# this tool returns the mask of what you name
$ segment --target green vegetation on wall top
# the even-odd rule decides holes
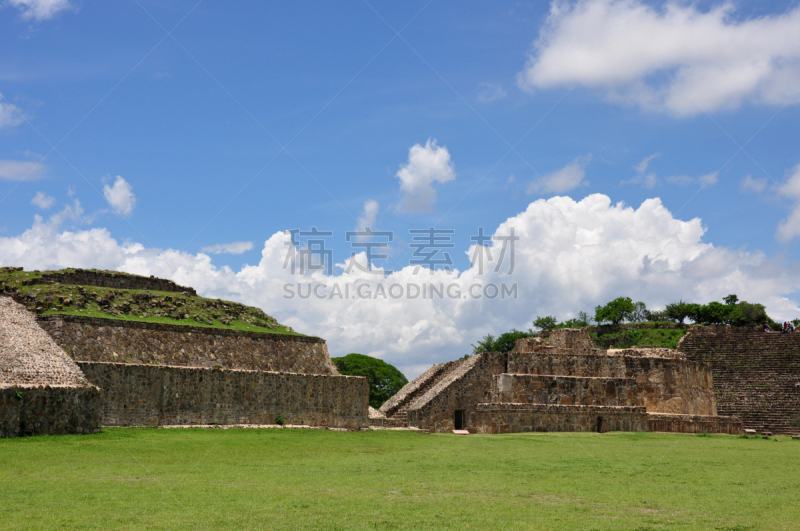
[[[56,283],[39,283],[42,276],[51,272],[28,272],[12,268],[0,268],[0,292],[10,295],[36,313],[45,315],[52,314],[73,315],[131,321],[180,325],[266,333],[299,335],[290,328],[279,324],[277,320],[259,309],[234,302],[199,297],[186,293],[153,290],[123,289]],[[113,272],[121,277],[126,274]]]

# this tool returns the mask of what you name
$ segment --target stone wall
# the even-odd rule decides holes
[[[552,431],[567,432],[648,431],[648,415],[643,407],[610,407],[527,404],[501,404],[480,404],[470,417],[470,426],[476,426],[476,433],[548,432]]]
[[[58,282],[64,284],[93,286],[116,289],[126,289],[179,292],[189,295],[196,296],[196,292],[193,288],[178,285],[172,281],[151,276],[147,277],[120,272],[77,269],[70,269],[61,271],[44,274],[40,277],[28,282],[32,284],[50,284]]]
[[[582,329],[568,329],[556,329],[551,331],[549,337],[549,342],[550,346],[557,348],[578,351],[592,351],[594,347],[588,334]]]
[[[745,428],[782,433],[800,434],[800,332],[784,334],[778,332],[766,333],[757,329],[720,326],[693,327],[677,346],[689,359],[709,363],[713,374],[718,411],[720,415],[736,416],[742,418]]]
[[[625,378],[627,372],[624,357],[599,355],[595,356],[578,355],[567,353],[553,353],[546,351],[542,352],[512,352],[508,354],[508,367],[504,372],[520,374],[532,374],[598,377]]]
[[[698,363],[674,356],[663,358],[653,356],[646,351],[628,350],[609,351],[611,355],[584,355],[560,354],[558,349],[536,352],[513,352],[508,355],[508,373],[523,374],[556,375],[574,377],[633,378],[637,389],[643,393],[644,404],[650,412],[681,413],[700,415],[716,415],[716,402],[713,390],[713,380],[710,366],[705,363]]]
[[[738,418],[726,416],[704,416],[673,414],[664,414],[656,413],[654,414],[648,414],[648,421],[649,431],[656,432],[689,433],[719,433],[733,435],[738,435],[743,433],[743,427],[742,420]]]
[[[99,432],[102,418],[103,402],[103,391],[93,386],[64,387],[60,386],[17,386],[0,388],[0,438],[32,435],[83,434]]]
[[[280,414],[288,424],[298,424],[356,429],[368,426],[369,385],[367,378],[335,375],[313,375],[252,371],[118,364],[114,363],[78,362],[79,366],[90,381],[104,389],[105,401],[103,423],[110,426],[192,424],[274,424]]]
[[[495,391],[492,401],[532,404],[549,404],[645,407],[648,412],[671,413],[681,413],[695,415],[716,415],[716,410],[713,393],[710,386],[704,386],[706,374],[703,370],[693,371],[691,367],[675,366],[663,363],[640,364],[633,378],[556,376],[515,374],[501,374],[496,376]]]
[[[39,323],[70,356],[77,361],[109,362],[250,370],[257,370],[311,374],[339,374],[330,359],[325,342],[321,338],[283,334],[273,334],[167,324],[139,322],[68,315],[39,315]]]

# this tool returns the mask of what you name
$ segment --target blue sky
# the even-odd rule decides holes
[[[788,319],[797,307],[797,282],[781,280],[773,271],[796,279],[800,257],[800,176],[793,181],[798,163],[800,45],[791,30],[800,18],[797,2],[766,2],[751,6],[599,0],[579,2],[351,2],[257,3],[37,0],[10,0],[0,7],[0,250],[1,265],[109,267],[182,279],[204,286],[205,279],[139,258],[114,262],[101,244],[60,248],[63,234],[88,235],[103,231],[119,246],[137,244],[152,257],[171,250],[192,261],[206,249],[209,277],[218,281],[224,265],[241,281],[245,266],[264,263],[265,241],[281,230],[314,227],[335,232],[330,244],[339,263],[352,252],[343,235],[357,226],[367,201],[377,202],[370,225],[397,233],[390,270],[407,265],[408,230],[433,226],[455,230],[453,257],[459,270],[469,269],[469,238],[483,225],[489,234],[537,201],[563,195],[578,204],[598,193],[635,210],[654,197],[674,219],[686,223],[698,217],[706,231],[695,242],[728,253],[719,261],[749,264],[715,289],[686,280],[683,292],[661,287],[662,298],[643,288],[639,295],[657,307],[673,295],[689,298],[734,288],[762,299],[774,314]],[[378,343],[399,341],[395,335],[359,345],[356,331],[338,333],[309,317],[294,324],[328,338],[332,351],[359,349],[394,360],[413,373],[426,364],[460,352],[469,338],[489,330],[459,322],[456,347],[442,349],[443,342],[387,350]],[[532,300],[496,331],[523,325],[535,314],[578,312],[613,294],[602,284],[569,297],[575,307],[559,306],[557,297]],[[302,307],[288,307],[209,280],[205,290],[256,304],[284,319],[296,318]],[[209,247],[236,242],[253,242],[245,252],[210,254]],[[50,228],[50,237],[32,238],[37,214]],[[397,175],[407,167],[409,194]],[[418,144],[420,159],[414,162],[409,151]],[[440,165],[426,166],[437,152]]]

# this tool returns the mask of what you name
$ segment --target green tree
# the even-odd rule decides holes
[[[635,308],[633,301],[628,297],[620,297],[611,301],[604,306],[597,306],[595,310],[595,320],[599,323],[609,322],[616,326],[624,320],[630,320],[633,315]]]
[[[543,331],[555,329],[558,324],[557,320],[555,316],[549,316],[543,317],[537,316],[533,322],[533,326],[538,329]]]
[[[671,319],[683,324],[685,319],[690,316],[693,310],[693,305],[680,300],[678,302],[667,304],[665,310],[666,315]]]
[[[736,305],[738,302],[738,296],[734,294],[729,294],[729,295],[723,298],[724,303],[731,306]]]
[[[648,321],[655,322],[667,322],[672,320],[664,309],[660,311],[648,311]]]
[[[512,329],[512,331],[500,335],[494,343],[492,351],[497,352],[509,352],[513,350],[518,339],[530,337],[534,335],[530,332],[525,332]]]
[[[650,320],[650,313],[647,309],[646,304],[640,301],[635,303],[634,304],[634,310],[631,319],[632,322],[642,322]]]
[[[345,356],[331,359],[341,374],[355,376],[363,376],[368,378],[370,387],[369,398],[370,405],[377,409],[387,400],[399,391],[409,380],[395,367],[379,359],[356,353],[352,353]]]
[[[477,354],[483,352],[489,352],[493,351],[494,347],[495,337],[491,334],[487,334],[483,339],[476,344],[472,344],[473,350],[473,354]]]
[[[695,322],[699,324],[718,325],[730,323],[730,318],[735,306],[734,306],[713,301],[706,305],[698,305],[692,317]]]
[[[495,339],[491,334],[487,334],[479,343],[473,346],[473,354],[477,354],[483,352],[509,352],[514,349],[517,340],[522,338],[531,337],[535,335],[532,331],[525,332],[513,329],[501,335]]]
[[[774,325],[767,315],[765,309],[764,305],[758,304],[753,304],[743,301],[737,304],[735,308],[731,313],[729,319],[730,324],[734,326],[754,326],[761,325],[770,320],[770,326]]]

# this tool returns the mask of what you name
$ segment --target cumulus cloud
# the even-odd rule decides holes
[[[413,377],[431,364],[453,359],[470,351],[470,345],[487,333],[529,328],[536,315],[556,315],[563,320],[621,295],[648,302],[650,308],[660,308],[677,299],[707,302],[735,292],[743,300],[763,302],[772,316],[781,320],[797,317],[800,308],[785,296],[799,289],[798,265],[753,252],[723,248],[703,241],[704,228],[700,219],[677,220],[658,199],[650,199],[635,208],[611,201],[609,197],[595,193],[578,202],[563,196],[532,202],[525,211],[498,225],[493,234],[506,237],[512,228],[519,239],[515,247],[513,273],[507,261],[499,271],[486,267],[482,275],[475,265],[463,271],[414,274],[414,266],[401,267],[385,277],[356,269],[347,272],[343,264],[331,277],[316,269],[293,274],[285,266],[287,254],[298,256],[284,231],[275,233],[264,242],[260,262],[235,270],[214,265],[207,253],[194,255],[170,249],[153,249],[134,242],[120,243],[103,227],[80,231],[61,230],[59,224],[75,211],[46,221],[37,216],[32,227],[18,236],[0,237],[0,266],[13,265],[40,270],[70,266],[110,269],[165,277],[196,288],[203,296],[233,300],[258,306],[299,331],[327,338],[332,355],[360,352],[386,359]],[[376,295],[356,300],[330,295],[326,298],[289,296],[285,285],[303,284],[302,294],[309,289],[332,295],[332,285],[366,285],[374,295],[378,285],[418,285],[422,283],[453,285],[464,295],[474,283],[517,285],[517,298],[399,298]],[[488,244],[495,260],[499,260],[499,240]],[[475,246],[464,250],[467,257],[474,256]]]
[[[117,176],[113,186],[105,184],[103,188],[104,197],[113,210],[123,216],[129,216],[132,212],[136,204],[136,198],[133,192],[133,187],[126,181],[121,176]]]
[[[396,176],[400,181],[400,187],[403,194],[400,203],[401,210],[411,213],[432,212],[437,199],[437,193],[431,184],[436,183],[442,184],[454,180],[456,176],[449,152],[446,147],[437,145],[437,141],[429,139],[424,146],[417,144],[410,148],[408,162],[401,166]]]
[[[776,235],[780,241],[786,242],[800,236],[800,163],[793,170],[792,174],[787,181],[780,188],[780,192],[792,201],[792,205],[790,213],[787,218],[783,219],[778,225]]]
[[[362,231],[366,228],[375,229],[377,216],[379,209],[379,203],[374,200],[370,199],[364,202],[363,210],[357,221],[357,230]]]
[[[59,12],[69,9],[74,9],[74,6],[70,4],[69,0],[8,0],[8,3],[22,11],[21,15],[24,20],[31,20],[40,21],[48,19],[52,17]]]
[[[15,181],[36,180],[45,176],[47,172],[47,167],[41,162],[14,160],[0,160],[0,179],[3,179]]]
[[[530,183],[526,190],[527,194],[541,193],[545,194],[552,193],[562,193],[570,191],[580,186],[589,185],[583,180],[585,176],[585,166],[588,161],[577,159],[561,169],[537,179]]]
[[[217,244],[204,247],[200,250],[205,253],[218,254],[241,254],[252,249],[253,247],[253,242],[247,241],[245,242],[236,242],[221,244]]]
[[[0,101],[0,129],[16,126],[24,122],[24,116],[19,108],[13,104]],[[0,94],[0,98],[2,98],[2,94]]]
[[[764,191],[767,185],[767,178],[755,179],[751,175],[747,175],[742,181],[739,189],[743,192],[751,192],[760,193]]]
[[[482,103],[489,103],[506,97],[506,92],[500,83],[481,83],[481,89],[477,97],[477,100]]]
[[[553,0],[547,21],[530,49],[525,67],[518,75],[518,85],[525,91],[578,85],[601,90],[613,101],[637,104],[643,108],[682,116],[725,109],[734,109],[745,103],[780,105],[795,104],[800,100],[797,90],[800,76],[800,5],[782,14],[748,18],[736,14],[733,2],[726,2],[704,12],[696,4],[671,1],[662,7],[652,8],[641,0],[580,0],[574,3]]]
[[[47,195],[39,190],[31,201],[31,204],[38,207],[43,210],[46,210],[50,208],[54,205],[56,201],[54,197]]]

